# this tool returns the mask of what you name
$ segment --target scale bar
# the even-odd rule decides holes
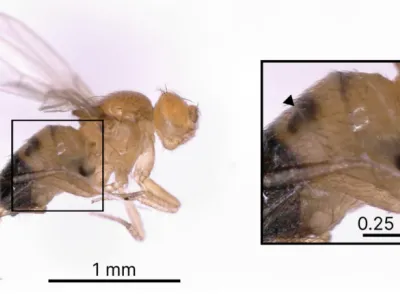
[[[182,281],[179,279],[48,279],[49,284],[50,283],[179,283]]]
[[[365,233],[364,232],[363,237],[400,237],[400,233]]]

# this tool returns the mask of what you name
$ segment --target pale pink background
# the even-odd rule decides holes
[[[167,85],[200,105],[202,112],[202,128],[196,141],[174,153],[163,151],[157,159],[156,178],[182,199],[182,210],[175,216],[143,211],[148,238],[145,243],[136,243],[119,227],[83,214],[59,216],[55,215],[22,218],[0,223],[0,297],[20,299],[39,297],[43,299],[168,299],[281,299],[309,299],[354,297],[390,298],[397,293],[398,279],[397,268],[398,248],[381,246],[359,247],[260,246],[260,59],[399,59],[400,41],[398,37],[398,1],[375,2],[339,0],[334,1],[294,0],[265,1],[257,0],[34,0],[1,1],[0,9],[26,21],[59,50],[98,94],[125,88],[142,91],[154,101],[157,96],[156,88]],[[137,268],[137,278],[181,277],[182,285],[125,284],[46,284],[49,277],[93,277],[94,262],[105,264],[134,264]],[[19,117],[39,117],[35,106],[24,100],[14,100],[10,106],[0,106],[0,140],[5,148],[0,154],[4,163],[9,153],[9,119],[11,115]],[[121,213],[120,205],[110,208]]]

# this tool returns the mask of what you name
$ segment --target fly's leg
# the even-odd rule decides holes
[[[116,196],[120,198],[122,198],[118,200],[132,201],[139,200],[139,198],[144,196],[146,192],[142,191],[137,191],[139,192],[127,193],[115,193],[110,195]],[[100,196],[93,199],[92,198],[92,203],[94,203],[99,202],[103,200],[103,198],[104,197]],[[116,200],[116,198],[115,197],[111,197],[111,198],[106,195],[105,194],[104,200]]]
[[[118,217],[109,214],[99,213],[91,213],[93,215],[114,221],[124,226],[131,234],[136,240],[143,240],[145,235],[143,225],[139,213],[135,207],[133,202],[123,201],[129,218],[131,223],[128,222]],[[112,200],[117,199],[119,200],[124,199],[120,195],[114,192],[124,193],[124,187],[128,182],[128,177],[127,172],[122,172],[120,169],[115,172],[115,182],[111,184],[105,186],[105,190],[108,194],[104,198],[108,200]],[[106,166],[104,180],[108,180],[113,170],[111,167]],[[102,200],[102,199],[98,197],[94,199],[93,198],[92,203]],[[101,182],[102,181],[98,179],[97,182]],[[101,177],[101,173],[97,175]]]
[[[137,200],[139,196],[143,195],[142,191],[133,193],[125,194],[113,194],[105,195],[105,200],[121,200],[114,197],[110,197],[110,195],[119,197],[124,200],[128,200],[124,204],[130,220],[131,220],[132,224],[128,222],[121,218],[114,216],[110,214],[100,213],[91,213],[91,215],[99,217],[113,221],[123,225],[136,240],[140,241],[144,240],[145,235],[144,230],[139,213],[134,205],[130,201]],[[91,201],[94,203],[99,201],[102,201],[102,197],[97,197]]]
[[[84,197],[93,197],[102,193],[101,188],[93,185],[91,181],[79,174],[63,169],[59,170],[43,171],[20,176],[19,180],[24,180],[30,181],[40,179],[46,180],[46,184],[50,184],[55,187],[65,192]],[[129,231],[136,239],[141,240],[144,238],[144,230],[138,211],[131,201],[124,201],[127,211],[127,212],[132,224],[122,222],[121,219],[103,213],[101,217],[116,221],[126,227]],[[118,199],[118,196],[113,194],[105,193],[105,197],[112,199]],[[5,212],[0,211],[3,215]],[[25,177],[21,179],[22,176],[27,176]]]
[[[89,213],[92,215],[114,221],[124,226],[136,240],[144,240],[145,234],[143,224],[139,213],[136,207],[133,202],[129,201],[124,201],[125,208],[127,212],[129,219],[131,223],[126,221],[121,218],[114,216],[110,214],[100,213]],[[104,196],[109,200],[118,200],[114,197],[109,196],[115,196],[119,197],[119,194],[109,194]],[[92,200],[92,203],[99,201],[101,201],[101,197],[96,199]],[[132,199],[128,200],[134,200],[132,195]]]
[[[160,211],[174,213],[178,211],[180,207],[180,203],[178,199],[172,195],[159,185],[150,178],[146,178],[143,182],[138,182],[145,194],[137,195],[136,199],[143,204],[151,207]]]
[[[144,236],[145,236],[143,228],[139,214],[135,206],[134,206],[127,208],[127,211],[129,216],[131,220],[134,219],[136,223],[135,225],[132,224],[123,219],[109,214],[95,213],[96,212],[90,213],[91,215],[110,220],[118,223],[122,225],[127,229],[134,239],[140,241],[144,240]],[[133,203],[126,202],[125,203],[131,204]],[[138,225],[137,219],[140,223]]]
[[[150,178],[149,177],[154,165],[155,158],[154,147],[154,143],[149,143],[147,148],[138,158],[135,165],[135,169],[133,175],[134,179],[139,185],[144,193],[144,194],[137,196],[137,200],[146,205],[161,211],[166,212],[174,213],[178,211],[180,206],[179,200],[164,189]]]
[[[115,182],[111,184],[113,188],[113,192],[124,193],[128,184],[128,178],[129,170],[121,169],[119,169],[115,171]]]
[[[114,171],[114,169],[112,165],[108,165],[108,164],[104,166],[104,181],[103,183],[101,169],[100,172],[96,173],[96,182],[97,182],[102,185],[104,185],[104,190],[109,193],[112,193],[119,190],[120,186],[117,183],[118,179],[117,181],[110,184],[106,184]],[[128,182],[126,178],[126,183]],[[123,180],[121,179],[120,179],[121,181]]]

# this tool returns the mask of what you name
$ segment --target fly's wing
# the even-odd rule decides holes
[[[86,116],[97,117],[98,112],[95,108],[96,102],[90,89],[59,54],[31,29],[18,20],[1,12],[0,15],[0,91],[39,101],[41,104],[40,110],[47,112],[80,110],[85,112]]]

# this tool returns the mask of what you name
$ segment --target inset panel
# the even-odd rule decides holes
[[[261,74],[262,138],[261,211],[261,243],[331,243],[348,244],[387,243],[400,244],[400,132],[400,83],[396,81],[397,63],[386,61],[261,61]]]

